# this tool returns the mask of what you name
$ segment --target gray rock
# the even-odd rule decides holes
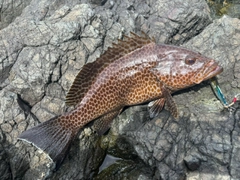
[[[172,1],[163,0],[144,2],[126,0],[116,1],[92,1],[92,5],[85,1],[62,1],[32,0],[28,6],[24,5],[20,7],[21,14],[16,18],[16,14],[11,15],[15,20],[7,21],[0,32],[0,98],[0,164],[0,176],[4,179],[85,179],[96,177],[97,170],[104,158],[106,152],[117,152],[118,156],[126,159],[123,164],[122,169],[116,168],[116,173],[127,167],[128,171],[124,171],[121,177],[137,177],[137,179],[180,179],[185,178],[192,179],[197,176],[203,179],[220,178],[219,173],[227,177],[239,178],[238,165],[239,144],[238,136],[239,130],[237,125],[238,113],[229,115],[227,111],[221,112],[222,106],[216,99],[211,91],[210,87],[204,84],[175,95],[176,100],[181,114],[179,121],[175,121],[165,109],[157,118],[150,121],[146,105],[132,107],[124,111],[114,122],[109,135],[105,137],[103,141],[88,128],[84,129],[74,143],[63,165],[57,172],[53,172],[54,165],[43,152],[30,145],[17,141],[17,136],[26,129],[30,128],[56,115],[72,109],[65,107],[64,101],[66,94],[79,70],[87,62],[92,62],[117,39],[131,31],[138,32],[143,31],[156,38],[157,42],[180,44],[187,42],[184,46],[197,50],[220,61],[226,70],[219,78],[220,85],[228,100],[238,92],[240,75],[238,70],[239,48],[239,20],[225,17],[207,26],[211,22],[206,1],[182,1],[178,0]],[[201,162],[197,172],[189,172],[183,162],[184,157],[195,154]],[[17,93],[31,106],[31,112],[25,117],[25,113],[19,106],[17,100]],[[136,165],[135,157],[139,160]],[[36,115],[35,119],[31,114]],[[203,33],[199,34],[204,29]]]
[[[153,174],[150,167],[146,167],[139,159],[135,158],[133,159],[135,160],[122,160],[119,158],[116,159],[114,163],[104,168],[104,170],[99,172],[99,173],[95,178],[94,176],[94,180],[111,179],[115,179],[119,180],[123,179],[140,180],[148,180],[152,179],[152,174]],[[114,158],[112,156],[110,161],[109,159],[109,155],[107,155],[105,159],[106,160],[107,158],[110,163],[112,159]]]
[[[188,168],[189,169],[193,171],[196,170],[200,167],[201,163],[200,159],[197,159],[199,158],[191,155],[189,155],[185,157],[184,160],[184,161]]]
[[[12,1],[10,0],[3,0],[1,1],[0,12],[1,12],[0,19],[0,29],[2,29],[9,25],[9,24],[15,20],[15,18],[19,16],[26,7],[26,6],[30,4],[31,0]]]
[[[206,82],[176,94],[174,97],[180,111],[181,117],[178,121],[174,120],[165,110],[156,118],[142,125],[139,121],[141,122],[142,116],[134,109],[130,108],[116,119],[111,130],[118,134],[132,145],[135,150],[134,154],[136,154],[147,164],[155,168],[155,179],[162,179],[231,179],[229,178],[240,179],[240,174],[236,171],[239,167],[239,127],[237,123],[239,118],[239,111],[234,112],[226,110],[215,97],[210,87]],[[239,30],[240,20],[231,18],[224,16],[222,19],[216,20],[204,29],[202,33],[188,41],[184,46],[202,53],[219,61],[224,68],[224,72],[217,77],[221,88],[230,103],[234,96],[239,93],[238,85],[239,83],[238,72],[239,74],[238,66],[240,54]],[[191,169],[191,160],[187,157],[195,157],[197,163],[195,167]],[[187,165],[191,170],[198,170],[191,172],[187,168],[183,161],[187,161]],[[131,118],[133,112],[136,118]],[[234,106],[238,109],[238,103]],[[133,128],[134,124],[136,126],[134,131]],[[128,117],[128,121],[126,123],[126,117]]]
[[[239,18],[240,16],[240,2],[237,0],[227,0],[229,1],[223,0],[217,0],[213,1],[211,0],[207,0],[207,2],[209,5],[211,11],[211,15],[214,19],[222,17],[223,15],[227,15],[234,18]]]

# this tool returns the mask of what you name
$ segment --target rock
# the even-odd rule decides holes
[[[164,0],[152,1],[145,3],[145,1],[133,1],[124,0],[120,1],[108,1],[106,6],[112,7],[113,12],[116,12],[115,20],[118,16],[118,21],[126,30],[130,30],[135,28],[137,31],[142,30],[146,32],[153,37],[159,42],[171,43],[176,44],[181,44],[197,34],[203,30],[211,21],[207,4],[203,1],[184,1],[179,0],[171,1]]]
[[[138,155],[145,163],[155,168],[155,179],[214,179],[230,178],[239,179],[240,175],[237,171],[239,162],[239,149],[238,144],[239,126],[235,123],[239,120],[238,110],[234,113],[225,109],[215,97],[210,87],[206,82],[202,84],[175,94],[174,97],[180,111],[181,117],[178,121],[174,120],[166,111],[161,112],[158,117],[150,121],[144,121],[144,125],[142,125],[142,119],[147,119],[147,107],[142,106],[145,117],[143,118],[141,114],[136,110],[128,109],[114,121],[111,131],[123,138],[131,144],[135,150],[134,154]],[[223,92],[226,96],[229,103],[235,95],[238,94],[238,86],[239,82],[238,73],[238,67],[240,51],[239,47],[239,30],[240,20],[224,16],[223,18],[216,20],[204,29],[202,33],[188,41],[184,46],[202,53],[219,61],[224,68],[224,72],[217,77]],[[195,159],[189,160],[189,157],[196,157]],[[184,159],[187,163],[188,169],[184,163]],[[192,172],[187,169],[196,170]],[[238,109],[238,104],[234,107]],[[197,166],[192,167],[193,163]]]
[[[1,4],[1,13],[0,20],[1,18],[0,25],[0,29],[2,29],[4,28],[14,21],[16,17],[18,17],[22,12],[26,6],[30,4],[31,0],[23,0],[19,1],[3,0]]]
[[[192,171],[196,170],[200,167],[201,163],[201,162],[197,157],[190,155],[189,155],[185,157],[184,160],[184,161],[188,168],[189,169]]]
[[[0,176],[5,179],[82,179],[112,177],[117,178],[109,174],[96,175],[106,153],[117,153],[117,156],[124,160],[119,164],[112,164],[112,168],[123,177],[136,177],[136,179],[179,179],[199,177],[208,180],[210,176],[219,180],[218,174],[239,179],[240,175],[238,171],[239,140],[238,135],[240,131],[237,122],[239,118],[238,110],[234,115],[222,110],[221,105],[214,96],[209,86],[205,83],[179,93],[174,96],[182,117],[176,122],[165,109],[157,118],[150,121],[146,105],[136,106],[126,109],[114,122],[109,134],[102,139],[97,136],[88,128],[84,129],[74,143],[62,166],[57,172],[53,171],[54,165],[43,152],[30,145],[17,140],[18,135],[25,130],[45,121],[54,116],[72,109],[65,106],[64,101],[66,94],[78,72],[85,63],[93,61],[115,41],[131,31],[138,32],[143,31],[152,36],[160,43],[166,43],[181,44],[185,42],[184,46],[196,50],[221,62],[225,69],[224,73],[219,76],[219,83],[228,100],[238,93],[239,79],[238,61],[240,56],[239,43],[239,20],[226,17],[216,20],[212,23],[205,0],[184,1],[178,0],[171,1],[163,0],[144,2],[126,0],[116,1],[91,1],[92,5],[84,0],[80,1],[74,0],[66,2],[61,1],[33,0],[19,7],[18,14],[8,14],[13,18],[9,21],[4,21],[0,33],[0,75],[0,112],[1,116],[0,123]],[[201,165],[195,172],[189,172],[184,162],[185,156],[195,154],[201,161]],[[31,113],[26,114],[24,110],[18,105],[18,93],[29,106]]]
[[[100,173],[98,174],[96,178],[92,178],[95,180],[110,179],[115,179],[119,180],[123,179],[140,180],[151,180],[152,178],[152,172],[150,168],[145,166],[141,163],[138,163],[136,159],[133,161],[129,161],[131,160],[126,161],[126,160],[117,161],[106,169]]]
[[[215,20],[215,18],[219,18],[224,15],[227,15],[234,18],[238,18],[240,14],[239,12],[240,6],[240,5],[238,0],[224,1],[226,0],[216,1],[208,0],[207,2],[209,5],[211,11],[211,15]]]

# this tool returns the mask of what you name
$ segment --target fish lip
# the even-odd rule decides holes
[[[208,68],[207,75],[204,79],[204,81],[210,79],[215,76],[221,73],[222,71],[223,73],[223,67],[218,64],[218,63],[214,61],[210,61],[208,64],[211,66]]]

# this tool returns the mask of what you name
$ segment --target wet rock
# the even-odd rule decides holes
[[[25,130],[34,126],[48,119],[71,109],[65,106],[64,101],[66,94],[78,72],[85,63],[93,61],[117,39],[131,31],[136,32],[143,31],[156,38],[157,42],[179,44],[187,42],[184,46],[197,50],[221,62],[225,69],[224,73],[218,78],[223,91],[229,100],[238,92],[239,84],[238,60],[240,56],[238,26],[239,28],[239,20],[225,17],[212,23],[206,27],[211,21],[207,5],[204,0],[184,1],[178,0],[172,1],[162,0],[145,2],[123,0],[119,1],[92,1],[92,5],[85,1],[61,1],[33,0],[22,10],[20,15],[7,26],[0,31],[0,112],[1,116],[0,123],[0,176],[4,179],[87,179],[95,177],[107,151],[111,153],[116,153],[123,160],[122,164],[112,164],[115,173],[120,173],[122,177],[136,177],[136,179],[176,179],[191,178],[197,176],[203,179],[219,178],[218,173],[227,177],[239,178],[238,167],[239,142],[238,135],[240,131],[235,125],[238,116],[229,115],[227,111],[222,111],[222,106],[216,99],[208,86],[204,84],[174,95],[180,111],[181,118],[176,122],[165,109],[157,118],[150,121],[146,105],[136,106],[126,109],[114,122],[104,146],[99,137],[94,134],[89,128],[84,129],[74,143],[62,166],[57,172],[53,171],[54,165],[43,152],[30,145],[16,140],[18,135]],[[197,158],[201,159],[201,165],[196,172],[189,172],[184,163],[185,154],[198,154]],[[17,101],[17,93],[29,105],[31,113],[26,114]],[[104,177],[117,177],[105,173]]]

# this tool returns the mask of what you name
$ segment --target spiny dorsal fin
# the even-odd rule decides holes
[[[113,47],[109,47],[97,60],[91,63],[88,63],[83,66],[81,70],[76,77],[66,97],[66,105],[69,106],[78,104],[82,99],[91,86],[95,81],[99,73],[111,63],[120,58],[137,49],[142,47],[147,44],[154,42],[155,42],[155,40],[151,38],[144,33],[143,34],[142,32],[143,36],[138,36],[138,35],[131,32],[131,37],[125,35],[123,40],[118,40],[117,44],[113,43]]]

